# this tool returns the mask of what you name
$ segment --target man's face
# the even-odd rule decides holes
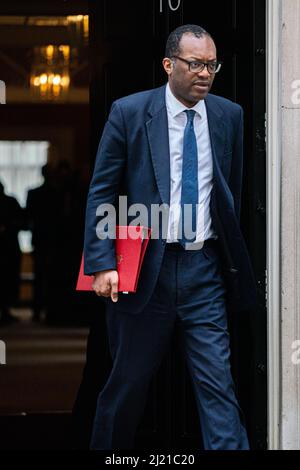
[[[171,90],[178,100],[188,107],[193,107],[199,101],[204,99],[210,91],[215,75],[209,73],[206,66],[202,72],[193,72],[189,70],[189,65],[180,59],[174,59],[175,63],[168,58],[163,59],[163,65],[169,77],[169,82]],[[179,46],[180,50],[177,56],[190,62],[193,61],[208,62],[217,61],[217,56],[215,44],[209,36],[205,35],[199,38],[189,33],[187,33],[182,36]]]

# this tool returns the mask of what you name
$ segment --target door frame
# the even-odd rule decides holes
[[[267,143],[267,265],[267,295],[268,341],[267,345],[268,355],[268,450],[278,450],[280,446],[280,394],[282,373],[281,368],[281,300],[280,296],[281,276],[281,255],[280,251],[281,215],[281,163],[282,159],[281,110],[281,90],[280,39],[282,11],[281,0],[267,0],[267,117],[266,121]]]

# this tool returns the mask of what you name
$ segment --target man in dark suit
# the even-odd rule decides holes
[[[243,416],[236,399],[230,368],[230,356],[226,309],[245,310],[256,304],[255,283],[247,251],[239,225],[242,174],[243,118],[241,107],[226,99],[209,94],[214,78],[221,66],[217,59],[216,47],[210,35],[198,25],[184,25],[169,35],[163,65],[168,77],[168,85],[126,97],[114,102],[101,139],[88,197],[85,237],[85,274],[95,274],[93,286],[95,293],[105,299],[108,334],[113,366],[108,381],[99,395],[91,442],[91,449],[133,448],[135,432],[144,408],[149,384],[160,363],[169,343],[175,322],[180,326],[182,344],[194,389],[205,449],[234,450],[249,449]],[[97,237],[97,225],[101,218],[96,215],[97,208],[103,204],[117,205],[117,198],[122,194],[128,197],[128,206],[139,203],[146,207],[149,215],[153,206],[164,204],[169,208],[167,213],[168,225],[166,234],[161,227],[154,227],[159,235],[150,240],[141,271],[137,292],[133,294],[118,293],[118,276],[113,238],[101,239]],[[192,224],[192,235],[186,235],[186,220]],[[152,227],[151,216],[144,223]]]

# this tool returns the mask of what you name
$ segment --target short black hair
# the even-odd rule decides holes
[[[184,34],[188,33],[192,34],[198,38],[200,38],[206,35],[212,38],[210,34],[203,28],[197,25],[187,24],[188,25],[183,25],[175,29],[169,36],[167,40],[165,53],[165,57],[170,58],[180,53],[180,49],[179,44]]]

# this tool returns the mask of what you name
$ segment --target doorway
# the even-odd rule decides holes
[[[266,366],[267,326],[265,290],[266,252],[266,159],[265,136],[266,88],[265,56],[266,18],[265,0],[249,0],[242,4],[236,0],[213,1],[206,3],[189,0],[173,1],[163,0],[119,2],[115,0],[103,0],[92,5],[90,10],[91,40],[91,67],[92,75],[90,100],[91,106],[91,169],[94,162],[100,136],[109,112],[112,101],[126,95],[162,85],[167,81],[161,65],[167,35],[179,25],[189,23],[199,24],[212,34],[218,49],[218,58],[225,63],[213,86],[212,92],[237,102],[243,107],[245,115],[244,177],[241,225],[250,253],[256,277],[259,296],[259,308],[255,311],[229,315],[232,346],[232,368],[237,388],[238,397],[245,414],[248,432],[252,449],[267,449],[267,370]],[[151,447],[188,448],[199,447],[200,432],[192,389],[185,364],[174,343],[152,383],[147,405],[138,435],[139,448]],[[105,344],[105,324],[101,326]]]

